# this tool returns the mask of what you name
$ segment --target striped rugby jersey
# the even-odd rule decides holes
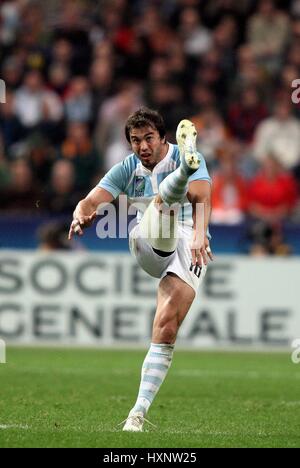
[[[151,201],[158,193],[158,188],[160,184],[165,177],[176,169],[180,164],[180,155],[178,146],[169,143],[169,148],[165,157],[156,165],[152,171],[143,166],[137,156],[133,153],[128,156],[121,162],[112,167],[100,181],[98,186],[110,192],[115,199],[122,193],[127,194],[129,203],[142,202],[147,207]],[[198,152],[201,161],[198,170],[188,178],[189,181],[200,180],[206,180],[211,183],[211,179],[208,173],[204,157]],[[179,214],[179,221],[187,225],[193,226],[192,215],[192,207],[187,198],[186,198]],[[137,220],[139,222],[142,215],[142,211],[138,211]]]

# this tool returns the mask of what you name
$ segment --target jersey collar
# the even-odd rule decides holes
[[[142,176],[142,174],[148,174],[146,175],[153,174],[163,167],[164,165],[168,163],[173,153],[174,149],[174,145],[168,142],[168,150],[164,158],[159,162],[157,164],[153,169],[152,171],[149,169],[143,166],[141,162],[139,160],[138,166],[139,164],[139,172]]]

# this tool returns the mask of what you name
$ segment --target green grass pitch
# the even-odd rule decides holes
[[[158,427],[145,426],[147,432],[135,434],[122,432],[118,423],[124,419],[135,400],[139,383],[141,365],[146,351],[87,349],[7,348],[7,364],[0,364],[0,447],[129,447],[170,448],[193,447],[300,447],[300,364],[293,364],[288,353],[270,353],[188,352],[177,350],[169,374],[147,416]]]

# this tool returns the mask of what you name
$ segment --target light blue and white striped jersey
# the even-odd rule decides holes
[[[169,143],[168,151],[165,157],[156,165],[152,171],[143,166],[137,156],[133,153],[128,156],[121,162],[112,167],[100,181],[98,186],[108,191],[116,198],[122,193],[127,195],[130,203],[142,202],[147,206],[158,193],[158,187],[163,180],[180,165],[180,155],[178,146]],[[200,180],[208,180],[211,184],[211,179],[208,173],[204,157],[198,152],[201,161],[198,170],[188,178],[189,181]],[[192,225],[192,207],[187,197],[179,215],[179,221],[188,225]],[[138,212],[137,221],[139,222],[142,212]]]

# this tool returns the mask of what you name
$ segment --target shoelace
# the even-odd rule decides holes
[[[144,417],[138,416],[128,416],[126,419],[121,422],[117,424],[117,427],[123,424],[129,420],[130,419],[134,419],[132,420],[139,419],[141,424],[142,422],[143,424],[143,420],[147,423],[155,428],[157,428],[157,426]]]

